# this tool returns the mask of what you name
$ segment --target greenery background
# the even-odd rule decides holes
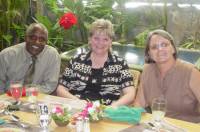
[[[129,0],[87,0],[87,5],[83,4],[82,0],[59,0],[63,2],[61,5],[57,0],[0,0],[0,50],[17,43],[24,41],[24,32],[27,26],[28,25],[33,22],[41,22],[48,28],[49,34],[48,44],[56,48],[59,52],[63,52],[77,47],[87,43],[87,31],[89,24],[98,18],[103,18],[111,20],[113,22],[115,29],[116,37],[115,41],[116,41],[122,44],[134,44],[138,46],[144,46],[144,42],[147,34],[151,29],[161,28],[166,30],[172,33],[178,39],[181,34],[182,38],[177,42],[180,47],[192,49],[200,49],[200,34],[198,29],[199,25],[200,11],[193,8],[189,9],[182,9],[178,8],[177,4],[178,0],[173,1],[174,7],[168,7],[166,3],[171,0],[162,0],[165,4],[162,8],[154,7],[142,7],[135,9],[125,9],[124,3],[131,1]],[[68,11],[75,13],[78,19],[78,24],[74,26],[68,30],[64,30],[59,26],[58,21],[61,16]],[[186,27],[182,21],[180,12],[189,12],[191,13],[184,16],[190,16],[189,26]],[[117,8],[113,9],[112,6],[117,2],[118,4]],[[183,30],[175,29],[173,30],[174,27],[178,27]],[[147,0],[149,3],[153,2],[153,0]],[[180,25],[176,25],[176,23],[180,23]],[[179,19],[173,19],[174,17]],[[190,30],[193,28],[195,30]],[[171,18],[171,14],[172,16],[172,21]]]

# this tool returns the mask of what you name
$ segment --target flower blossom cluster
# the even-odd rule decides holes
[[[53,108],[52,113],[56,114],[57,116],[65,114],[64,113],[64,109],[60,108],[62,107],[56,106],[57,107]]]
[[[70,119],[71,115],[69,112],[69,108],[65,107],[57,106],[56,107],[52,109],[52,117],[54,120],[58,120],[62,122],[68,121]]]
[[[77,17],[75,16],[76,15],[71,12],[67,12],[69,13],[65,13],[59,20],[59,22],[60,26],[64,28],[64,29],[68,29],[72,27],[73,25],[77,24]]]
[[[87,102],[86,106],[79,115],[83,118],[89,117],[90,121],[91,120],[97,121],[100,120],[100,119],[103,115],[103,110],[99,101],[96,101],[92,102]]]

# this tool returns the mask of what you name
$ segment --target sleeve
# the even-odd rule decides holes
[[[135,87],[133,82],[133,78],[130,72],[129,73],[129,68],[125,60],[122,60],[122,65],[121,63],[122,69],[120,71],[120,81],[121,89],[131,86],[134,86]]]
[[[200,86],[199,88],[200,84],[200,72],[195,68],[193,68],[190,79],[190,87],[192,91],[199,103],[200,103]]]
[[[60,71],[60,69],[61,59],[59,54],[56,50],[55,52],[52,53],[51,51],[51,55],[49,55],[51,62],[50,60],[50,64],[49,62],[47,69],[48,68],[45,73],[44,80],[44,84],[41,88],[41,90],[43,93],[50,94],[55,91],[56,87],[57,88]]]
[[[7,72],[6,62],[4,58],[6,57],[3,55],[6,55],[2,52],[0,52],[0,94],[4,93],[5,92],[6,84],[6,70]]]
[[[59,84],[64,86],[66,88],[70,88],[69,84],[70,86],[70,81],[73,76],[73,71],[72,66],[74,61],[72,58],[69,62],[68,66],[66,67],[63,74],[62,75],[62,76],[59,81]]]

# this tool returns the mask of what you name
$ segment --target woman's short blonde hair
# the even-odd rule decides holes
[[[89,30],[89,37],[93,36],[93,34],[97,32],[102,33],[106,33],[106,35],[107,35],[112,39],[114,38],[114,34],[113,25],[109,20],[102,19],[98,19],[92,23]]]

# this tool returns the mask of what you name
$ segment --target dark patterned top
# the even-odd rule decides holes
[[[83,53],[75,57],[71,60],[70,61],[68,66],[65,70],[59,82],[59,83],[67,88],[68,88],[69,92],[77,96],[82,99],[97,100],[102,100],[106,105],[111,104],[113,100],[118,100],[120,97],[122,89],[134,85],[133,82],[133,78],[129,72],[127,63],[121,58],[109,52],[107,61],[105,63],[103,68],[97,69],[93,69],[92,67],[92,63],[90,57],[91,52],[87,52],[89,53]]]

